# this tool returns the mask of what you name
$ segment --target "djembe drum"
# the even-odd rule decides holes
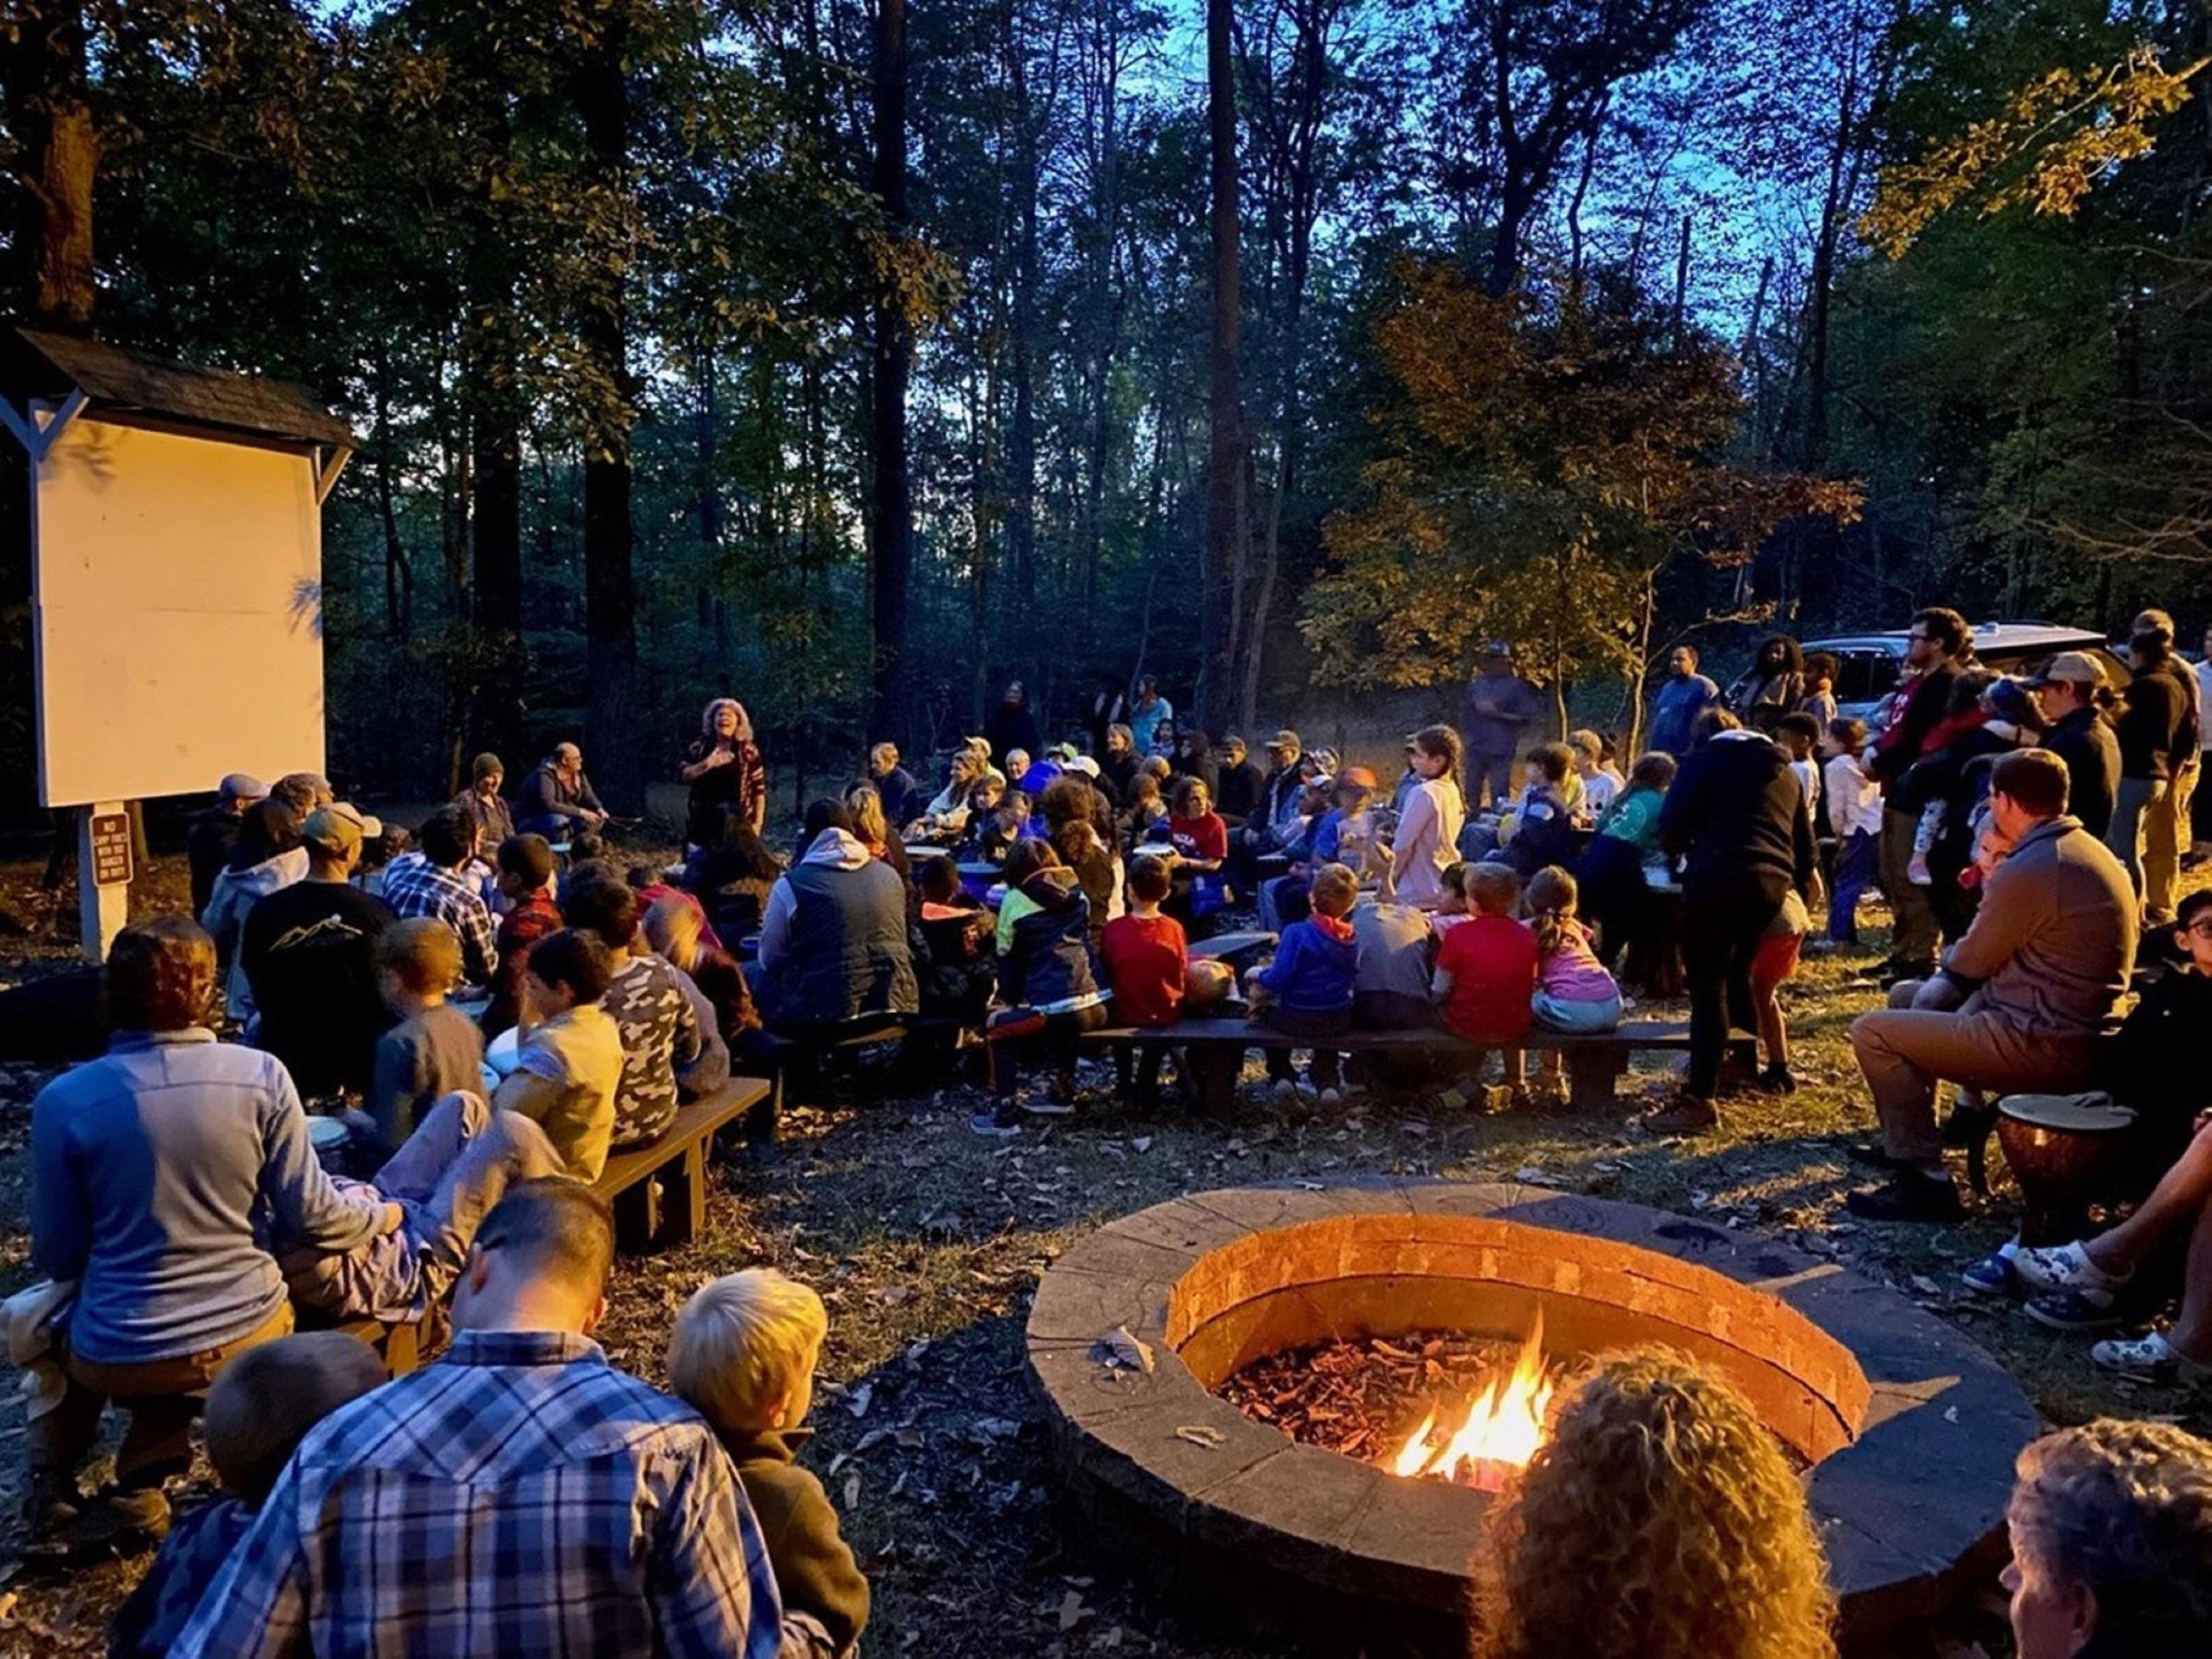
[[[1996,1131],[1999,1146],[2023,1194],[2021,1241],[2030,1246],[2058,1244],[2081,1238],[2087,1230],[2088,1204],[2111,1191],[2125,1170],[2135,1113],[2100,1093],[2070,1095],[2013,1095],[1998,1102]]]

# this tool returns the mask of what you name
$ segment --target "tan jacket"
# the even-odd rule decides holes
[[[1945,963],[1948,973],[1982,984],[1975,1006],[2025,1034],[2048,1038],[2094,1038],[2102,1029],[2130,981],[2138,939],[2136,899],[2130,880],[2115,856],[2072,817],[2058,817],[2032,829],[1989,878],[1969,932],[1952,947]]]

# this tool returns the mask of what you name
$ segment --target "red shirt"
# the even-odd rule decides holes
[[[1158,1026],[1176,1022],[1186,987],[1187,942],[1183,927],[1172,917],[1126,915],[1106,923],[1098,946],[1107,981],[1112,990],[1115,1022],[1132,1026]]]
[[[1227,853],[1226,825],[1218,815],[1210,811],[1194,819],[1175,816],[1169,820],[1170,840],[1176,851],[1185,858],[1200,861],[1218,861],[1225,860]]]
[[[1475,915],[1453,927],[1443,936],[1435,970],[1451,975],[1452,986],[1442,1009],[1445,1025],[1455,1034],[1470,1041],[1497,1046],[1516,1044],[1527,1036],[1532,1024],[1531,999],[1538,983],[1539,954],[1534,934],[1528,927],[1506,916]]]
[[[495,940],[499,959],[491,1001],[482,1023],[488,1034],[495,1036],[515,1025],[519,1020],[521,984],[531,946],[562,927],[562,918],[552,898],[542,888],[520,901],[501,917]]]

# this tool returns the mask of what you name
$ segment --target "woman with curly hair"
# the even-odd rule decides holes
[[[1833,1659],[1834,1601],[1801,1487],[1769,1430],[1733,1386],[1666,1349],[1644,1349],[1607,1358],[1564,1399],[1546,1443],[1494,1508],[1478,1571],[1483,1591],[1483,1626],[1474,1651],[1478,1659]]]
[[[2212,1444],[2166,1424],[2103,1419],[2040,1438],[2021,1451],[2008,1520],[2014,1561],[2004,1571],[2016,1651],[2021,1659],[2173,1659],[2212,1653]]]

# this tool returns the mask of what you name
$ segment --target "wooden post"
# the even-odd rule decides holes
[[[78,816],[78,882],[80,891],[81,943],[86,959],[96,964],[104,961],[106,951],[128,919],[128,888],[132,877],[132,830],[130,817],[121,802],[96,802]]]

